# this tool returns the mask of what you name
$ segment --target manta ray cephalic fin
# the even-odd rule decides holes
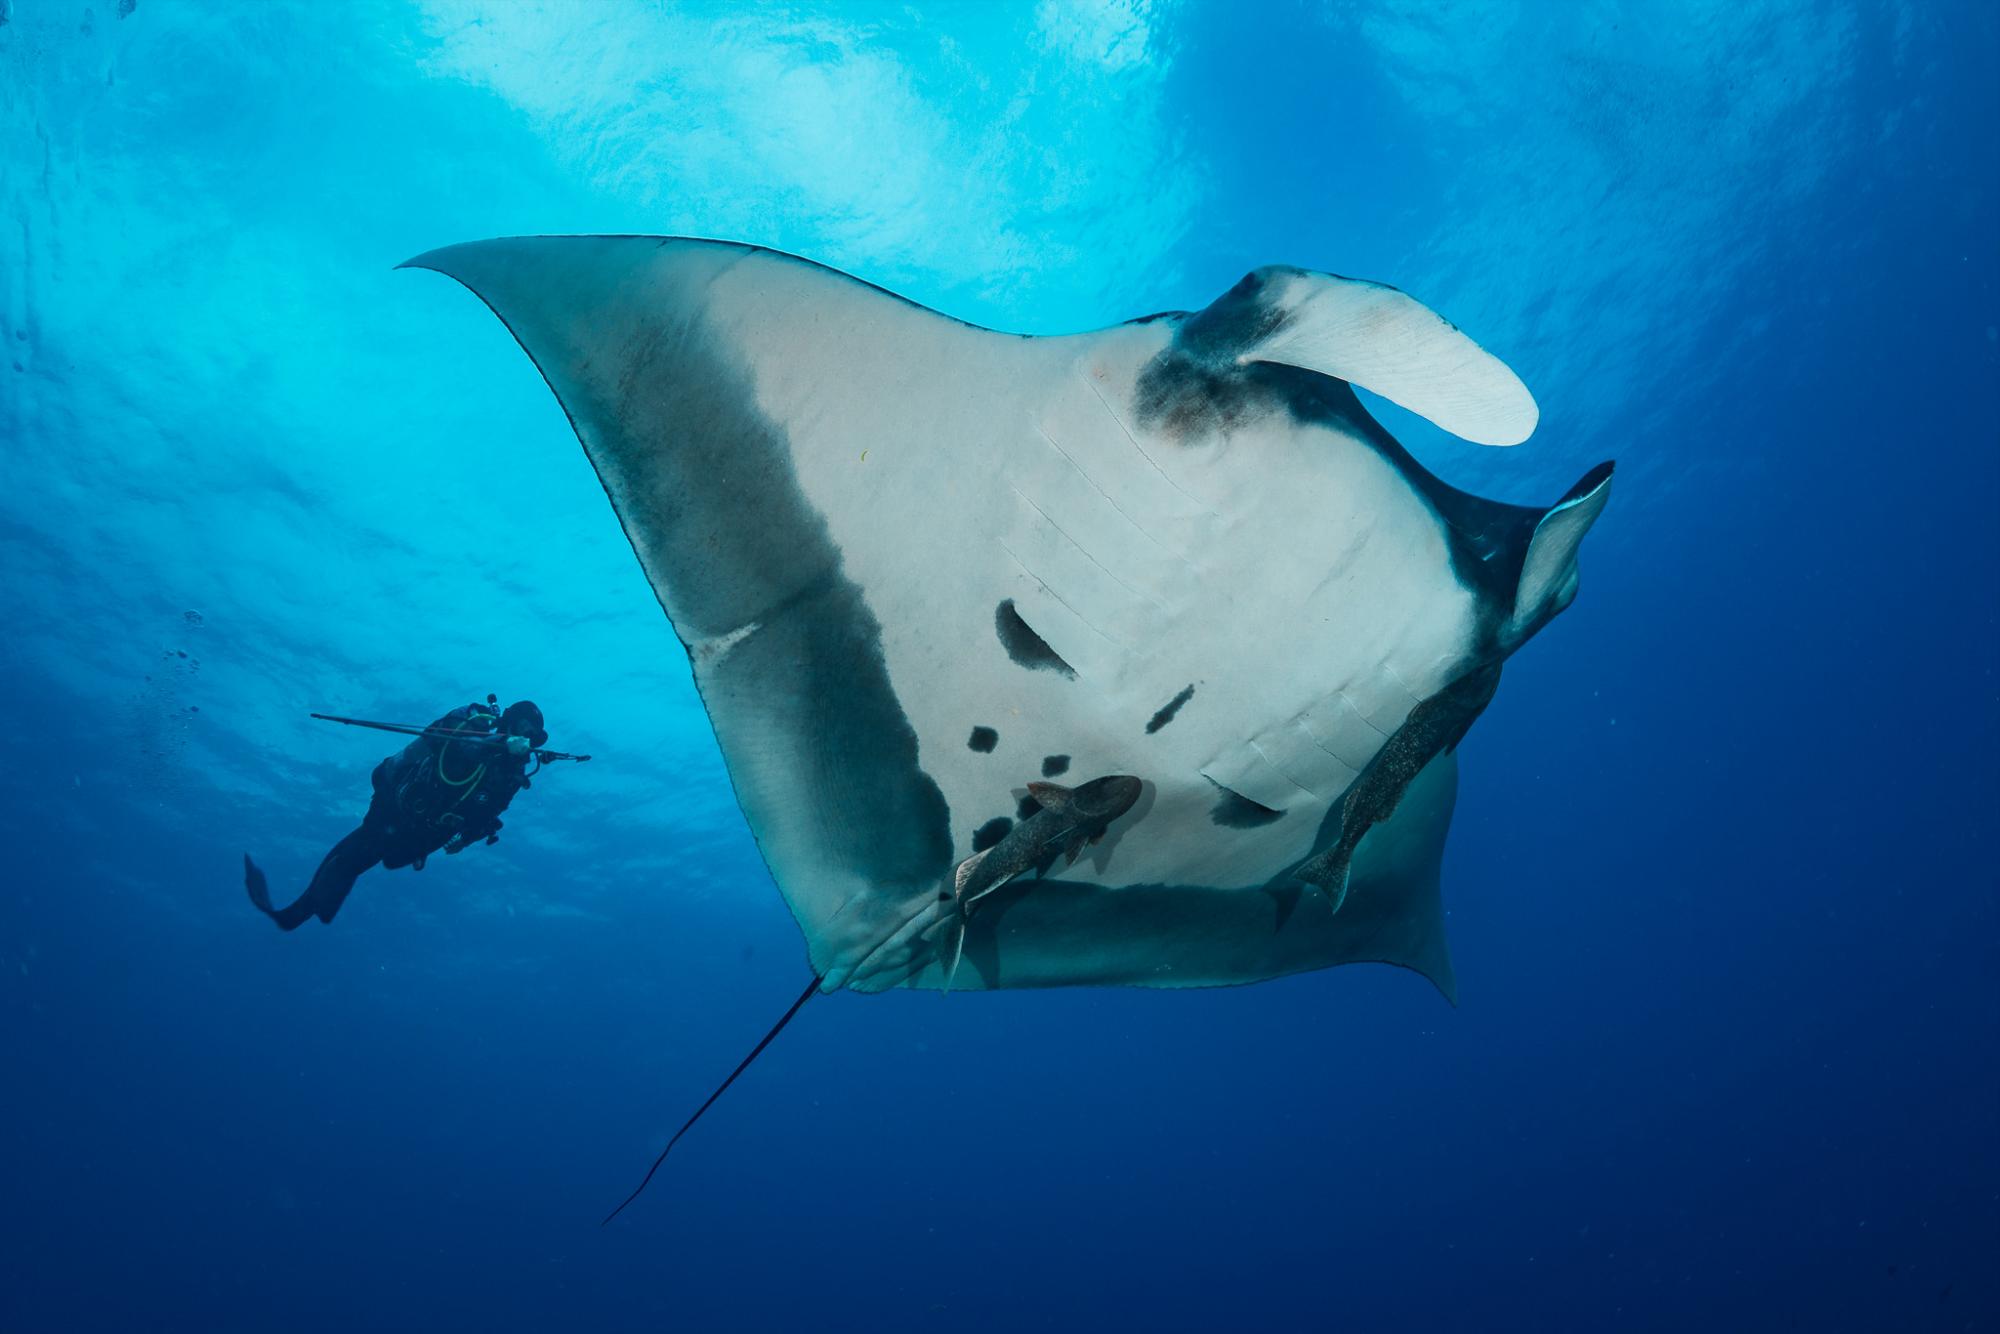
[[[1421,302],[1392,286],[1285,266],[1268,266],[1255,271],[1196,319],[1240,321],[1249,337],[1237,353],[1238,362],[1274,362],[1324,373],[1372,391],[1473,443],[1506,447],[1526,440],[1538,424],[1539,410],[1529,390],[1507,366]]]

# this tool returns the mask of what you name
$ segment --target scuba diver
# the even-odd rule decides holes
[[[316,718],[416,735],[403,752],[383,759],[372,772],[373,797],[359,827],[340,840],[325,856],[304,893],[286,908],[273,907],[264,873],[244,855],[246,885],[252,904],[287,932],[314,916],[330,924],[360,874],[375,866],[422,870],[429,855],[441,849],[450,856],[480,842],[495,843],[503,826],[500,815],[547,759],[589,759],[547,751],[543,714],[534,703],[522,700],[496,712],[497,698],[489,694],[487,703],[459,707],[423,728],[314,714]]]

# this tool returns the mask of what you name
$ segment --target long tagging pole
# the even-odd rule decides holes
[[[360,719],[313,712],[309,716],[315,719],[413,736],[435,737],[474,745],[505,746],[505,736],[488,733]],[[585,763],[593,757],[588,754],[574,754],[537,748],[529,752],[545,762],[564,760]]]

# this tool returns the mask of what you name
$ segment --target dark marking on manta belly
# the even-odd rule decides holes
[[[1134,386],[1134,409],[1138,424],[1182,443],[1194,443],[1208,435],[1233,429],[1256,410],[1241,370],[1233,366],[1211,366],[1186,356],[1174,345],[1157,355],[1141,372]]]
[[[995,750],[999,738],[996,729],[982,725],[973,727],[967,743],[971,750],[981,753],[990,753]]]
[[[1226,828],[1245,829],[1261,827],[1282,818],[1286,812],[1263,806],[1220,784],[1215,784],[1220,795],[1209,815],[1213,823]]]
[[[1070,768],[1071,758],[1068,754],[1058,754],[1044,757],[1041,768],[1042,776],[1047,777],[1054,777],[1064,774]]]
[[[1018,665],[1028,669],[1053,671],[1069,679],[1075,679],[1075,671],[1020,615],[1012,599],[1005,599],[996,606],[995,625],[997,637],[1010,658]]]
[[[1016,820],[1026,821],[1041,811],[1040,803],[1030,794],[1022,797],[1017,805]]]
[[[844,566],[842,551],[799,483],[787,433],[756,409],[757,395],[744,366],[698,322],[659,317],[633,333],[616,380],[550,378],[572,420],[601,425],[588,452],[685,645],[758,623],[728,654],[696,664],[696,681],[745,792],[802,791],[818,796],[787,813],[799,842],[859,879],[880,886],[933,885],[953,862],[950,813],[940,788],[919,764],[917,736],[891,682],[882,648],[882,627]],[[625,425],[655,415],[686,424],[671,449]],[[794,739],[797,746],[730,744],[753,733]],[[772,814],[752,800],[745,805],[753,823]]]
[[[981,825],[972,837],[972,849],[975,853],[983,851],[1000,843],[1012,829],[1014,821],[1008,817],[1003,816],[992,819]]]
[[[1134,408],[1139,424],[1189,444],[1234,427],[1248,419],[1283,409],[1283,401],[1249,368],[1236,363],[1241,352],[1280,330],[1293,316],[1268,298],[1263,277],[1253,272],[1205,309],[1190,316],[1176,328],[1173,341],[1145,366],[1135,381]]]
[[[1195,692],[1194,684],[1189,684],[1170,701],[1152,716],[1145,729],[1148,734],[1156,733],[1171,722],[1180,710],[1192,697]]]

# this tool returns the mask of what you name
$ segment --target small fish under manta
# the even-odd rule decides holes
[[[1043,874],[1060,855],[1066,867],[1073,865],[1086,846],[1101,843],[1110,824],[1134,806],[1143,791],[1140,779],[1122,774],[1094,779],[1074,789],[1045,781],[1027,783],[1027,790],[1039,809],[1015,825],[998,843],[961,861],[953,871],[951,889],[940,892],[940,902],[956,903],[961,919],[951,964],[946,969],[943,989],[948,992],[962,954],[965,931],[980,899],[1031,868]]]
[[[498,314],[560,401],[686,654],[749,827],[804,935],[813,982],[670,1142],[641,1182],[817,990],[1232,985],[1365,960],[1408,967],[1455,999],[1438,879],[1463,737],[1492,698],[1505,661],[1575,599],[1578,547],[1608,501],[1612,467],[1601,463],[1548,508],[1489,502],[1433,477],[1369,413],[1354,388],[1368,389],[1480,446],[1523,442],[1539,421],[1534,398],[1507,367],[1410,295],[1379,284],[1278,265],[1256,270],[1209,305],[1074,335],[1024,338],[966,325],[810,261],[751,246],[682,237],[520,237],[451,246],[408,262],[455,278]],[[1069,787],[1021,783],[1071,770],[1103,776]]]

